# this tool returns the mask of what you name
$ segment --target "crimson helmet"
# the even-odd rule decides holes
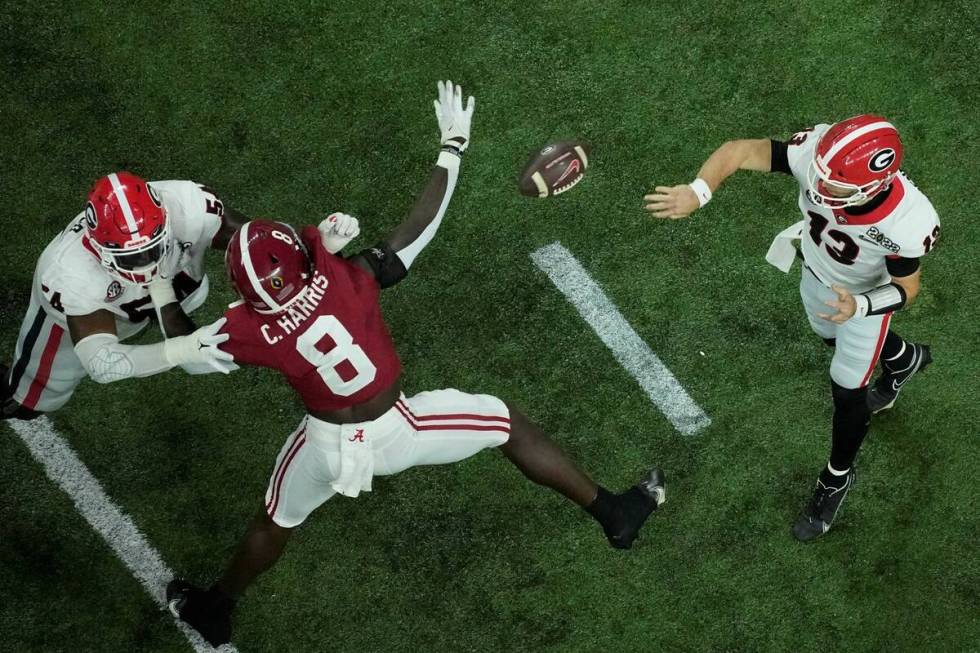
[[[122,171],[99,179],[89,193],[85,213],[88,242],[104,267],[113,275],[125,281],[137,283],[147,283],[158,273],[160,260],[171,245],[166,212],[158,193],[141,178],[128,172]]]
[[[822,136],[818,142],[807,175],[810,199],[815,203],[832,208],[842,208],[862,203],[888,187],[901,165],[903,147],[898,132],[894,126],[883,118],[868,114],[864,114],[833,124]],[[828,191],[827,184],[853,191],[848,196],[835,196]]]
[[[307,252],[294,229],[287,224],[265,220],[254,220],[244,224],[230,239],[225,258],[227,273],[238,294],[259,313],[268,314],[284,311],[304,294],[310,275],[311,266]]]

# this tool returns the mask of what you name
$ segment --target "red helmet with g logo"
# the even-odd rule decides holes
[[[887,188],[898,171],[902,160],[903,146],[896,128],[883,118],[868,114],[863,114],[834,124],[821,137],[817,144],[807,175],[810,198],[813,202],[831,208],[842,208],[862,203]]]
[[[89,193],[85,213],[88,241],[91,248],[98,256],[103,266],[113,275],[125,281],[136,283],[148,283],[157,273],[161,259],[171,245],[170,241],[167,216],[159,194],[141,178],[128,172],[122,171],[99,179]]]
[[[230,239],[225,258],[227,274],[240,296],[258,312],[263,314],[276,313],[286,310],[293,302],[302,297],[311,277],[311,264],[307,253],[295,230],[287,224],[265,220],[254,220],[244,224]]]

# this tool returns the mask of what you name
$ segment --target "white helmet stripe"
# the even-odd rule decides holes
[[[262,300],[270,309],[279,310],[280,307],[264,289],[258,279],[247,246],[250,222],[245,222],[241,228],[241,232],[239,236],[240,250],[241,256],[250,284]]]
[[[857,139],[871,132],[886,128],[895,129],[891,123],[886,121],[879,121],[854,130],[838,141],[833,146],[822,158],[823,161],[829,161],[845,147]]]
[[[137,225],[129,203],[122,186],[118,178],[117,174],[113,173],[108,176],[114,192],[119,202],[128,227],[132,235],[137,235],[139,230]]]

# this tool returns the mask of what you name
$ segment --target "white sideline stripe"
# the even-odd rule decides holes
[[[557,241],[531,253],[532,260],[542,270],[573,305],[611,351],[617,360],[636,380],[652,401],[681,434],[694,435],[712,423],[710,419],[688,394],[669,370],[629,324],[601,288],[568,250]]]
[[[79,512],[108,545],[141,584],[156,604],[166,610],[165,587],[174,574],[129,517],[119,509],[105,493],[98,481],[81,461],[65,440],[58,434],[46,416],[31,421],[9,420],[8,424],[22,440],[36,460],[42,464],[47,475],[71,498]],[[173,620],[197,653],[205,653],[216,650],[201,638],[199,634],[181,621]],[[225,653],[237,653],[237,649],[229,644],[216,649]]]

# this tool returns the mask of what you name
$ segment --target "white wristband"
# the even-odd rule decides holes
[[[705,180],[701,178],[697,178],[688,185],[694,191],[698,199],[700,207],[704,207],[712,198],[712,193],[710,188]]]
[[[871,305],[870,298],[863,294],[859,294],[854,296],[856,304],[855,317],[862,318],[866,317],[871,309]]]
[[[460,156],[451,152],[443,150],[439,154],[437,161],[437,165],[446,169],[457,170],[459,169],[461,159]]]

